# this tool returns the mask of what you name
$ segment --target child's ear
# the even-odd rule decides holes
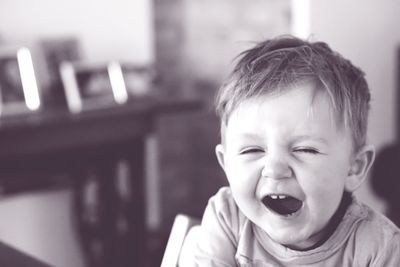
[[[349,171],[347,179],[345,183],[345,188],[348,192],[352,192],[356,190],[363,182],[367,176],[367,174],[375,158],[375,151],[373,146],[364,146],[355,156]]]
[[[225,169],[224,154],[224,148],[222,144],[218,144],[215,149],[216,154],[219,164],[222,168],[223,169]]]

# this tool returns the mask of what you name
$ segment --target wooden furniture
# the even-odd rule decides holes
[[[88,256],[88,266],[143,266],[146,254],[145,200],[144,189],[144,143],[147,136],[153,132],[156,120],[160,115],[184,112],[199,109],[200,103],[196,100],[171,100],[148,97],[133,101],[121,106],[116,106],[73,114],[65,110],[44,110],[40,113],[0,119],[0,184],[7,193],[8,187],[17,178],[22,187],[27,182],[33,183],[40,177],[52,177],[59,174],[67,174],[75,186],[75,200],[77,229],[82,239],[83,247]],[[129,193],[121,197],[115,184],[115,165],[122,160],[129,166]],[[95,198],[88,202],[85,188],[89,173],[96,178]]]
[[[50,267],[50,266],[42,262],[37,259],[3,243],[0,243],[0,266],[24,267]]]
[[[194,255],[194,251],[197,241],[201,235],[199,226],[200,224],[200,220],[189,216],[184,214],[178,214],[175,218],[173,224],[163,257],[161,264],[161,267],[182,267],[189,266],[193,259]]]

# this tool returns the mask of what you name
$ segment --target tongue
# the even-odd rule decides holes
[[[284,215],[288,215],[294,213],[300,209],[302,205],[302,201],[299,200],[295,198],[289,196],[283,199],[272,199],[271,197],[267,196],[265,197],[264,197],[262,201],[265,206],[279,214]]]

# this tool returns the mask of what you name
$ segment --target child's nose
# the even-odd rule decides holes
[[[275,179],[286,178],[291,177],[292,173],[292,171],[288,163],[284,158],[285,157],[275,157],[267,156],[262,172],[262,176],[266,178],[271,178]]]

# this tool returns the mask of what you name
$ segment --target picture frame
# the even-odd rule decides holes
[[[63,83],[68,107],[71,113],[78,113],[87,110],[102,108],[107,106],[126,103],[128,99],[126,88],[124,82],[121,66],[118,62],[111,62],[104,64],[91,64],[84,62],[70,62],[66,61],[61,63],[60,70],[61,79]]]
[[[41,106],[40,96],[31,54],[29,49],[25,47],[13,48],[0,47],[0,116],[14,115],[38,111]]]
[[[41,39],[40,45],[42,49],[45,62],[47,67],[46,70],[48,74],[50,86],[58,86],[62,83],[61,80],[59,69],[60,64],[65,61],[75,62],[81,60],[81,47],[78,38],[72,37],[59,37],[57,38],[47,38]]]
[[[74,36],[59,36],[61,37],[42,38],[40,41],[40,46],[45,64],[48,84],[45,97],[48,104],[51,105],[60,107],[66,107],[66,100],[62,81],[59,70],[61,62],[68,61],[72,61],[72,62],[81,60],[82,55],[80,42],[78,38]]]
[[[156,75],[155,69],[150,65],[138,65],[126,63],[122,63],[121,66],[122,73],[124,80],[125,87],[129,97],[133,98],[143,96],[150,94],[154,86],[154,82]]]

